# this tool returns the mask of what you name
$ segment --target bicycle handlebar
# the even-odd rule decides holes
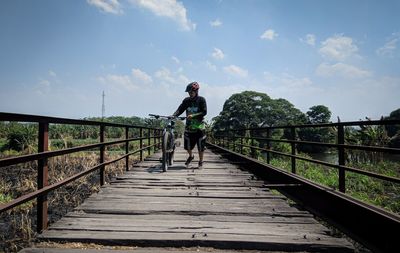
[[[169,116],[158,115],[154,114],[150,114],[148,115],[157,119],[161,118],[168,119],[175,119],[184,120],[187,118],[185,117]]]

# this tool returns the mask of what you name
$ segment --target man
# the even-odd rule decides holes
[[[186,123],[184,137],[184,147],[187,151],[189,156],[184,164],[188,167],[190,163],[194,158],[192,151],[195,145],[197,144],[199,155],[199,159],[198,168],[202,170],[203,163],[203,159],[205,147],[205,138],[206,140],[204,117],[207,113],[207,107],[205,98],[198,95],[199,88],[199,84],[196,82],[192,82],[187,85],[185,92],[188,92],[189,96],[184,99],[176,111],[172,116],[180,116],[186,109]]]

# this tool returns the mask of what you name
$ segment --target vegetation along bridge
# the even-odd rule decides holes
[[[124,252],[135,249],[139,252],[225,251],[246,250],[322,252],[354,252],[357,242],[375,252],[397,252],[399,248],[400,217],[395,211],[369,204],[351,195],[355,190],[355,185],[363,185],[372,179],[391,189],[390,196],[394,197],[394,206],[398,205],[400,179],[398,174],[390,174],[368,168],[353,167],[348,158],[368,152],[375,155],[384,153],[400,154],[400,149],[380,146],[370,146],[356,144],[347,139],[346,132],[349,128],[357,129],[365,127],[376,129],[391,125],[400,125],[400,120],[345,122],[315,125],[286,126],[218,131],[209,130],[204,169],[196,169],[196,159],[191,167],[187,168],[183,165],[187,155],[181,147],[177,148],[174,165],[164,174],[160,167],[160,150],[161,131],[158,127],[139,126],[18,114],[0,113],[0,122],[4,127],[19,121],[24,127],[33,126],[38,132],[37,152],[13,156],[5,156],[0,159],[1,171],[18,170],[18,165],[28,163],[37,169],[37,189],[16,196],[8,189],[12,198],[2,202],[0,209],[2,220],[27,206],[35,206],[33,224],[39,234],[33,247],[20,250],[24,252]],[[55,192],[70,187],[70,194],[80,194],[76,189],[85,177],[96,181],[101,186],[98,191],[72,210],[65,211],[61,219],[52,218],[56,214],[51,205]],[[51,132],[66,124],[97,130],[97,142],[49,149]],[[53,179],[68,167],[64,164],[54,173],[48,173],[56,157],[70,156],[82,158],[81,163],[95,155],[94,162],[86,163],[76,172],[63,178]],[[296,153],[300,145],[322,146],[337,151],[338,162],[330,163]],[[335,134],[337,143],[326,143],[301,140],[297,137],[303,129],[329,129],[329,134]],[[113,165],[122,163],[125,172],[114,177],[107,183],[107,176]],[[116,139],[109,135],[108,129],[122,129],[122,138]],[[78,249],[64,249],[73,246],[72,242],[88,247],[87,243],[93,246],[90,250]],[[123,154],[112,152],[112,147],[123,145]],[[328,183],[319,181],[318,174],[323,178],[330,178],[333,172],[333,181]],[[288,158],[277,161],[273,159],[279,156]],[[110,246],[121,246],[117,251]]]

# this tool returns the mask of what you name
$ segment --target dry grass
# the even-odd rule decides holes
[[[0,215],[0,252],[16,252],[23,248],[31,245],[36,237],[36,201],[29,201],[29,202],[5,212]],[[75,181],[54,191],[48,195],[48,214],[50,224],[54,222],[80,204],[89,196],[94,193],[99,191],[99,173],[96,171]],[[7,202],[10,200],[31,192],[37,189],[37,162],[31,162],[23,164],[0,168],[0,196],[3,196],[0,201]],[[49,159],[49,184],[55,183],[98,164],[98,154],[95,152],[82,152],[82,153],[56,157]],[[121,174],[125,171],[125,160],[106,166],[106,182],[110,181],[112,177]],[[113,155],[108,155],[106,160],[110,160],[118,156]],[[134,159],[130,158],[132,164]]]

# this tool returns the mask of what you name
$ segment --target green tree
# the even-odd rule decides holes
[[[395,148],[400,148],[400,125],[388,125],[384,127],[387,131],[388,138],[389,137],[390,137],[389,146]],[[384,118],[386,120],[400,120],[400,108],[391,112],[389,116]]]
[[[308,118],[309,123],[313,124],[328,123],[331,117],[331,113],[328,107],[327,107],[323,105],[315,105],[317,106],[312,106],[306,114]]]
[[[400,129],[400,125],[387,125],[386,128],[387,132],[389,137],[391,137],[399,133]],[[386,120],[400,120],[400,107],[399,109],[392,111],[389,116],[384,118]]]
[[[267,94],[253,91],[246,91],[232,95],[224,104],[223,109],[217,117],[213,118],[214,126],[215,130],[221,130],[253,127],[262,126],[272,126],[303,123],[305,122],[305,116],[301,111],[294,107],[291,103],[284,99],[271,99]]]
[[[311,127],[309,128],[301,128],[298,132],[298,136],[300,140],[307,141],[328,143],[334,141],[334,135],[331,129],[326,127],[322,127],[318,128]],[[307,116],[307,120],[308,124],[317,124],[328,123],[331,117],[331,113],[328,107],[321,105],[315,105],[317,106],[312,106],[306,114]],[[324,152],[328,149],[326,147],[314,145],[307,145],[301,144],[297,146],[297,150],[301,152],[310,153],[319,153]]]
[[[6,137],[7,142],[4,148],[7,149],[11,149],[17,151],[23,151],[27,150],[29,154],[36,149],[37,137],[38,130],[37,125],[29,124],[14,123],[10,123],[8,126]]]

